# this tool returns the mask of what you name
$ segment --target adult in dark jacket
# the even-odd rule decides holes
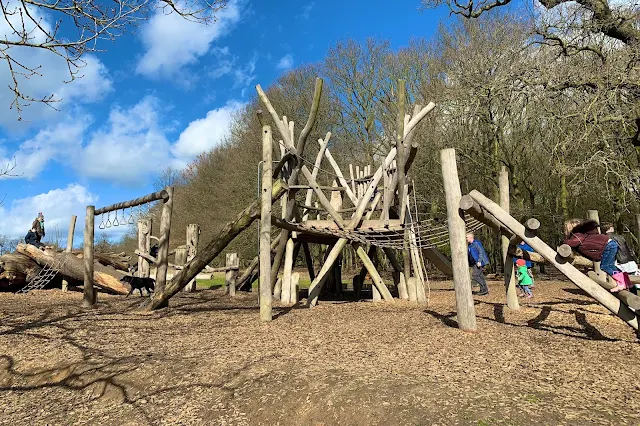
[[[608,223],[601,226],[607,236],[618,244],[618,250],[616,256],[616,266],[622,271],[631,274],[639,274],[634,252],[628,245],[625,239],[622,235],[616,234],[613,224]]]
[[[43,237],[44,238],[45,237],[44,216],[42,212],[39,212],[37,217],[33,222],[31,227],[34,231],[36,235],[38,243],[40,243]]]
[[[471,277],[473,281],[475,281],[480,285],[480,289],[478,295],[488,295],[488,287],[483,272],[484,268],[489,262],[489,260],[485,250],[482,244],[479,240],[476,240],[473,233],[468,233],[466,237],[468,245],[468,255],[469,265],[472,269],[472,273]]]
[[[564,243],[567,244],[583,256],[593,261],[601,261],[600,268],[610,276],[619,271],[615,265],[616,255],[618,248],[617,243],[608,236],[604,234],[599,234],[599,226],[597,222],[592,220],[583,221],[578,219],[572,219],[565,223],[565,239]]]
[[[33,228],[28,231],[28,232],[25,237],[25,243],[31,245],[41,248],[44,247],[44,244],[40,243],[38,240],[36,232]]]

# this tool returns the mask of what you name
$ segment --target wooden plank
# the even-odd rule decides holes
[[[316,179],[319,172],[324,154],[331,136],[331,132],[328,132],[324,139],[319,139],[318,142],[320,146],[319,151],[316,157],[312,171],[312,174]],[[309,210],[308,207],[312,201],[313,191],[310,187],[307,191],[305,199],[305,209]],[[308,211],[305,211],[303,215],[303,221],[308,218]]]
[[[170,197],[165,188],[163,190],[132,200],[124,202],[114,204],[104,207],[95,210],[94,214],[99,215],[107,212],[129,208],[144,204],[155,201],[162,200],[166,201]]]
[[[455,149],[449,148],[440,151],[441,162],[447,211],[449,238],[452,254],[453,278],[456,298],[457,320],[459,328],[466,331],[475,331],[477,327],[474,302],[472,293],[467,251],[465,222],[459,208],[462,196],[458,176]]]

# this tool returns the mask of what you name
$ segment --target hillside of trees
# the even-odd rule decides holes
[[[314,141],[332,131],[330,150],[345,171],[349,164],[377,164],[394,140],[397,80],[407,81],[407,109],[433,101],[438,106],[416,133],[421,148],[411,172],[421,213],[443,218],[444,206],[438,151],[444,147],[456,147],[463,193],[475,188],[491,197],[496,197],[498,171],[505,164],[511,175],[512,213],[518,218],[537,217],[543,224],[541,235],[552,245],[561,238],[562,221],[572,217],[585,217],[587,209],[598,209],[602,221],[613,221],[620,232],[635,232],[635,214],[639,212],[640,190],[639,174],[640,150],[637,121],[640,116],[640,50],[637,44],[619,42],[606,36],[589,38],[583,49],[568,48],[566,44],[549,42],[549,34],[540,35],[538,22],[503,13],[494,13],[470,20],[459,18],[446,23],[431,40],[416,38],[400,50],[393,50],[387,41],[370,39],[363,43],[347,39],[330,48],[322,62],[292,69],[266,90],[276,109],[300,125],[306,121],[313,94],[315,76],[323,77],[325,83],[318,121],[309,140]],[[257,196],[258,164],[261,160],[260,127],[256,114],[260,106],[256,96],[234,119],[231,131],[223,144],[197,158],[185,171],[165,170],[157,181],[158,188],[171,184],[176,186],[171,246],[183,244],[186,224],[198,223],[202,228],[201,241],[208,241],[215,232]],[[250,259],[257,254],[257,227],[237,238],[227,250],[237,251],[242,259]],[[133,250],[136,244],[134,235],[124,239],[117,250]],[[306,161],[313,161],[319,144],[310,143],[305,154]],[[331,174],[319,172],[320,182],[330,185]],[[494,237],[486,237],[488,246],[498,257]]]

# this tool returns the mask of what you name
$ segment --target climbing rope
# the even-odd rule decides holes
[[[25,286],[15,293],[21,294],[25,294],[32,290],[37,290],[42,289],[48,285],[64,266],[66,262],[66,256],[62,261],[56,260],[53,266],[46,264],[34,278]]]

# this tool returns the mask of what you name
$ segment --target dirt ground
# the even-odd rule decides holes
[[[467,334],[456,329],[454,293],[449,282],[431,283],[430,304],[420,306],[406,302],[323,302],[316,308],[276,309],[277,318],[269,324],[260,323],[255,295],[244,293],[231,300],[218,289],[179,295],[165,311],[149,314],[135,310],[142,299],[101,295],[98,307],[87,312],[79,307],[80,294],[50,290],[21,295],[0,293],[0,424],[7,425],[332,425],[633,425],[640,424],[640,344],[630,328],[567,282],[537,281],[534,299],[523,301],[521,311],[513,312],[503,307],[504,296],[500,282],[491,283],[489,297],[475,297],[479,332]]]

